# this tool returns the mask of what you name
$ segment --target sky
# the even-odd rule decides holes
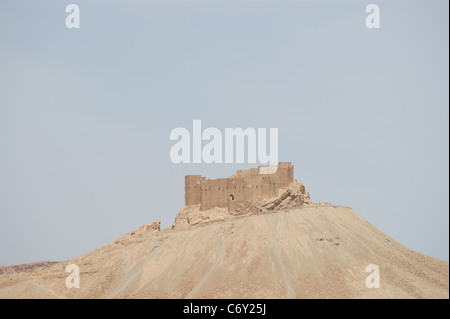
[[[351,207],[374,226],[412,250],[449,261],[449,30],[448,1],[193,1],[42,1],[2,0],[0,4],[0,266],[44,260],[66,260],[94,250],[151,221],[161,220],[162,227],[169,227],[184,204],[184,175],[199,174],[211,179],[228,177],[238,169],[248,169],[259,164],[173,164],[168,153],[175,142],[168,139],[173,128],[183,127],[192,132],[193,120],[202,120],[202,128],[279,128],[279,161],[294,163],[294,178],[303,183],[309,191],[313,202],[328,202]],[[66,4],[75,3],[80,7],[80,29],[66,29]],[[380,29],[367,29],[365,6],[371,3],[380,6]]]

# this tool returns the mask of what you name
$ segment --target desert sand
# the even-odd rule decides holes
[[[445,261],[414,252],[394,240],[370,224],[350,208],[322,203],[251,215],[227,216],[218,211],[210,219],[204,215],[197,224],[171,229],[159,230],[159,222],[150,223],[98,249],[67,261],[54,263],[44,262],[18,266],[0,267],[0,298],[449,298],[449,263]],[[80,271],[80,288],[67,289],[65,267],[70,264],[78,264]],[[366,288],[366,267],[370,264],[376,264],[380,271],[380,288]]]

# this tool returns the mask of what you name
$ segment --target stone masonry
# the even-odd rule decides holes
[[[247,170],[239,170],[229,178],[215,179],[207,179],[199,175],[189,175],[185,176],[185,206],[200,205],[200,211],[205,211],[215,207],[226,208],[230,211],[250,207],[260,201],[266,199],[277,197],[281,188],[287,187],[294,182],[293,175],[294,171],[293,166],[290,162],[279,162],[277,171],[272,174],[260,174],[259,168],[254,168]]]

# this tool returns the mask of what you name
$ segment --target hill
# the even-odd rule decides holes
[[[0,298],[449,298],[449,263],[408,249],[374,227],[350,208],[321,203],[289,208],[275,212],[235,216],[214,215],[220,218],[205,219],[193,226],[159,230],[159,222],[150,223],[96,250],[64,262],[48,263],[31,267],[18,267],[13,271],[0,275]],[[65,267],[70,264],[77,264],[80,270],[80,288],[67,289]],[[380,272],[380,288],[366,288],[366,267],[370,264],[378,265]],[[29,269],[25,273],[19,269]]]

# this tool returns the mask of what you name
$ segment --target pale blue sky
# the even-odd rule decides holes
[[[413,250],[447,260],[449,252],[449,196],[448,1],[94,1],[4,1],[0,1],[0,265],[46,260],[65,260],[93,250],[150,221],[161,220],[164,227],[169,227],[184,202],[184,174],[201,174],[210,178],[227,177],[237,170],[253,166],[233,164],[209,165],[205,164],[175,165],[170,160],[170,131],[178,126],[192,129],[192,119],[201,119],[203,127],[267,127],[279,127],[279,159],[295,164],[295,178],[306,185],[314,202],[324,201],[349,206],[382,231]],[[65,27],[65,5],[77,2],[81,11],[81,29],[70,30]],[[381,29],[365,28],[365,5],[377,3],[381,10]]]

